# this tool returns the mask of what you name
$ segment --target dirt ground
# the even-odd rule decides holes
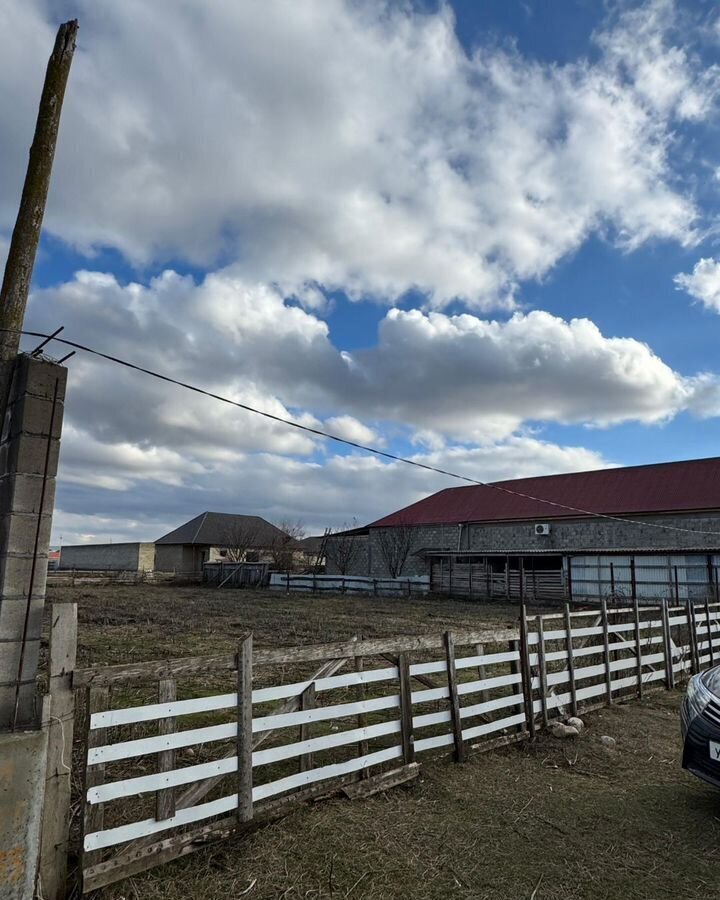
[[[444,760],[422,762],[419,781],[360,802],[338,799],[311,804],[247,837],[231,839],[102,891],[102,900],[174,900],[178,898],[283,898],[287,900],[330,898],[526,898],[530,900],[696,898],[720,898],[720,793],[680,770],[679,693],[660,691],[648,694],[644,703],[626,703],[588,714],[584,734],[566,743],[544,734],[534,742],[471,756],[463,766]],[[210,591],[198,588],[128,587],[62,589],[80,603],[80,665],[233,650],[239,633],[251,627],[260,646],[331,640],[356,634],[387,635],[516,622],[517,608],[447,601],[398,601]],[[616,738],[616,749],[607,751],[599,741],[603,734]]]

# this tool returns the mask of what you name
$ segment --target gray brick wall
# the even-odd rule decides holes
[[[154,567],[154,544],[134,542],[130,543],[122,543],[87,545],[69,545],[62,548],[60,558],[59,569],[99,570],[114,571],[138,571],[142,570],[151,571]]]
[[[489,524],[464,526],[462,544],[463,549],[474,549],[490,551],[521,550],[555,550],[559,553],[597,549],[618,550],[648,549],[652,550],[713,549],[720,546],[720,537],[716,535],[705,535],[696,532],[707,531],[720,532],[720,513],[699,515],[693,514],[633,517],[639,521],[653,524],[634,524],[604,519],[549,520],[550,532],[549,536],[537,536],[534,532],[535,522]],[[666,524],[695,530],[695,533],[661,529],[652,526]]]
[[[551,530],[548,536],[535,536],[534,527],[540,520],[531,522],[464,525],[461,530],[458,525],[417,526],[412,546],[402,575],[427,575],[427,564],[423,557],[415,555],[421,549],[467,549],[489,552],[556,550],[558,554],[596,550],[671,550],[716,549],[720,547],[720,535],[698,533],[704,531],[720,533],[720,512],[707,514],[683,514],[659,516],[633,516],[639,524],[602,519],[547,520]],[[378,535],[381,529],[370,529],[369,536],[357,536],[362,548],[349,574],[379,577],[388,574]],[[661,529],[653,526],[665,524],[692,530],[688,532]],[[329,561],[327,569],[329,574],[338,574]]]

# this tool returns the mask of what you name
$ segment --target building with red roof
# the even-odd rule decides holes
[[[433,589],[458,596],[529,597],[579,600],[606,596],[613,599],[717,597],[720,538],[720,457],[564,474],[447,488],[354,531],[359,547],[351,574],[387,576],[430,574]],[[333,547],[328,544],[328,565],[332,571]]]

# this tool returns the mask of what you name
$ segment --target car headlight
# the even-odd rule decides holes
[[[702,682],[700,674],[690,677],[687,688],[686,695],[688,710],[690,718],[694,718],[702,713],[712,698],[712,694],[707,689]]]

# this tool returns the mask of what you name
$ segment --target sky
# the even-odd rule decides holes
[[[0,260],[4,259],[19,199],[46,62],[60,21],[76,16],[80,22],[26,324],[30,331],[65,329],[64,336],[270,413],[482,481],[717,455],[720,436],[720,219],[720,11],[711,0],[453,0],[246,0],[228,5],[189,0],[0,0],[0,21],[14,37],[0,55]],[[458,481],[357,451],[79,353],[70,360],[53,543],[153,540],[205,509],[305,522],[308,533],[372,520]]]

